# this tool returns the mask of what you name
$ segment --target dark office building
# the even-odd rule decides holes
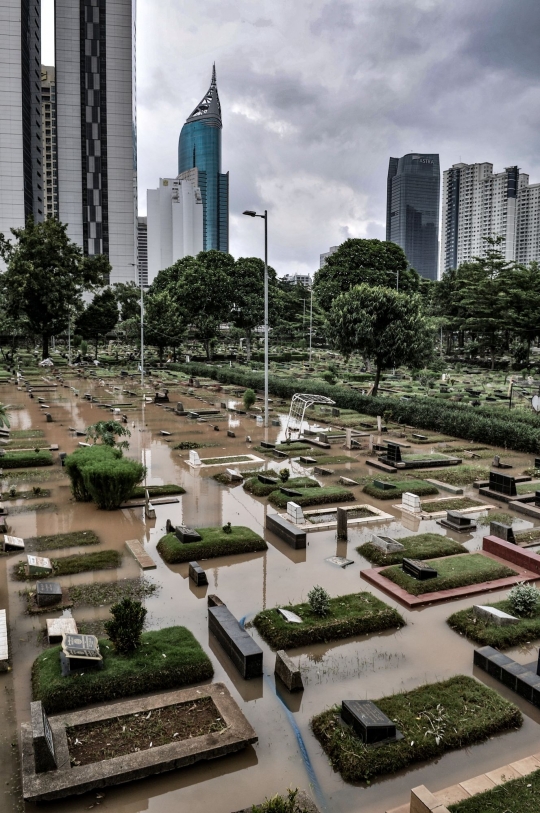
[[[406,254],[409,264],[423,277],[433,280],[437,280],[440,179],[439,155],[410,153],[400,158],[390,158],[387,185],[387,206],[386,239],[401,246]]]
[[[203,247],[204,251],[214,249],[228,253],[229,241],[228,225],[229,215],[229,175],[221,173],[221,134],[222,128],[221,111],[214,65],[210,88],[186,121],[181,131],[178,150],[178,175],[194,168],[198,169],[198,182],[201,192],[203,207]]]

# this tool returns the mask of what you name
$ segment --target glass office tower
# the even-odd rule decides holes
[[[406,254],[409,264],[423,277],[433,280],[437,280],[440,182],[439,154],[417,154],[411,153],[399,158],[390,158],[387,185],[387,212],[386,239],[401,246]]]
[[[186,121],[181,131],[178,150],[178,175],[194,168],[198,169],[198,180],[203,202],[203,250],[214,249],[228,253],[229,239],[228,229],[229,195],[229,176],[221,172],[221,132],[222,128],[221,111],[214,65],[210,88],[201,101]]]

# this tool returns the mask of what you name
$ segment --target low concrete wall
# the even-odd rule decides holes
[[[540,574],[540,556],[532,551],[518,547],[499,538],[494,536],[487,536],[483,538],[483,550],[524,568],[535,573]]]
[[[410,813],[449,813],[448,808],[444,805],[440,803],[437,799],[424,785],[411,789]]]

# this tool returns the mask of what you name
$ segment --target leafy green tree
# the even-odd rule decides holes
[[[84,339],[93,339],[95,343],[95,357],[97,360],[99,338],[104,336],[112,330],[117,324],[119,315],[117,301],[113,291],[107,287],[104,291],[96,295],[93,300],[80,315],[77,321],[76,330]]]
[[[423,315],[419,295],[399,293],[387,288],[364,283],[337,297],[334,301],[328,315],[328,334],[331,345],[347,358],[356,353],[374,360],[376,372],[372,394],[377,395],[381,372],[385,369],[405,363],[418,368],[426,364],[432,354],[432,336],[428,321]]]
[[[133,319],[137,319],[140,315],[140,301],[141,291],[140,287],[133,282],[127,283],[117,283],[112,286],[118,304],[120,308],[120,316],[122,321]]]
[[[142,605],[140,601],[125,598],[113,605],[110,610],[112,618],[104,623],[105,629],[117,652],[121,654],[128,654],[140,647],[140,641],[145,622],[147,611]]]
[[[349,291],[353,286],[365,283],[374,286],[382,286],[395,289],[399,278],[399,291],[406,293],[419,291],[420,279],[417,273],[408,267],[407,259],[401,247],[394,243],[375,239],[347,239],[336,252],[328,257],[324,266],[316,272],[314,279],[314,294],[324,311],[328,311],[334,299],[342,293]]]
[[[48,217],[43,223],[36,223],[30,220],[25,227],[11,230],[15,238],[15,243],[0,234],[0,255],[8,268],[0,278],[0,284],[4,292],[6,313],[16,319],[25,318],[32,333],[42,336],[42,358],[49,357],[49,338],[66,330],[70,313],[82,307],[82,293],[103,284],[111,270],[107,256],[84,257],[81,249],[67,237],[67,225]]]
[[[112,448],[115,447],[119,449],[129,449],[129,441],[117,441],[117,437],[130,437],[131,433],[125,426],[118,422],[113,420],[107,420],[101,421],[87,427],[86,432],[87,439],[92,441],[93,444],[101,443]]]
[[[185,312],[173,298],[175,291],[174,287],[156,291],[152,289],[144,296],[144,331],[146,343],[157,348],[160,363],[163,363],[163,354],[166,347],[176,348],[182,341],[187,328]]]
[[[516,334],[525,347],[523,363],[526,367],[529,363],[531,343],[540,336],[540,266],[537,262],[533,262],[528,265],[517,265],[504,271],[501,278],[502,288],[501,292],[504,316],[504,325],[509,327],[512,332]]]
[[[264,262],[256,257],[238,258],[234,266],[233,287],[233,302],[231,316],[232,323],[244,333],[246,340],[246,360],[250,361],[252,335],[255,328],[264,324]],[[276,311],[275,303],[276,273],[269,265],[268,270],[269,298],[269,322],[273,321]]]
[[[249,388],[245,390],[243,397],[243,404],[246,411],[248,411],[255,404],[256,400],[256,395],[253,389]]]

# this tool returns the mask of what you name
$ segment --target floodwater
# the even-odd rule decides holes
[[[294,787],[310,790],[310,779],[291,722],[291,715],[304,741],[319,789],[318,805],[329,813],[382,813],[409,800],[410,788],[423,783],[434,791],[538,751],[540,712],[472,665],[473,645],[449,629],[444,620],[454,611],[474,604],[473,598],[408,611],[360,578],[360,569],[370,566],[354,550],[376,530],[399,537],[415,531],[445,533],[477,550],[485,527],[470,535],[454,535],[430,521],[402,520],[400,510],[355,491],[357,502],[368,502],[395,516],[395,520],[350,529],[348,542],[337,541],[335,530],[308,533],[308,549],[295,552],[264,529],[265,513],[276,509],[243,491],[242,486],[220,486],[211,476],[221,468],[191,470],[185,463],[189,452],[172,450],[179,441],[190,440],[212,445],[199,451],[201,458],[247,453],[262,439],[273,441],[284,435],[281,426],[265,430],[246,416],[230,416],[218,423],[199,423],[111,388],[121,381],[73,380],[81,395],[62,385],[45,395],[50,410],[44,410],[13,384],[2,387],[2,402],[23,405],[12,413],[12,428],[42,428],[49,442],[58,444],[61,451],[72,451],[80,440],[68,427],[81,429],[111,414],[81,397],[87,391],[107,401],[134,403],[127,411],[131,434],[129,455],[142,461],[148,468],[147,484],[179,483],[187,489],[176,504],[156,505],[156,520],[145,519],[142,508],[103,513],[90,504],[75,504],[58,461],[47,471],[55,476],[38,484],[50,489],[55,510],[12,514],[8,519],[13,535],[24,537],[92,528],[105,546],[125,552],[120,569],[60,578],[64,586],[138,576],[139,568],[124,546],[126,539],[139,538],[158,565],[144,577],[160,586],[158,593],[146,599],[149,629],[181,624],[191,629],[213,662],[216,680],[225,682],[259,737],[258,743],[240,753],[161,776],[105,790],[101,801],[93,793],[48,805],[56,813],[75,813],[99,804],[101,810],[117,813],[176,813],[180,811],[230,813]],[[525,715],[523,729],[491,738],[487,742],[373,781],[370,786],[345,784],[333,770],[309,728],[312,715],[346,698],[376,698],[460,674],[472,675],[517,704]],[[264,650],[264,678],[244,682],[208,631],[206,594],[217,593],[236,617],[249,619],[262,608],[304,601],[313,584],[320,584],[334,596],[366,589],[400,610],[408,625],[403,630],[289,650],[304,676],[305,692],[292,695],[275,683],[273,671],[275,655],[253,629],[249,630]],[[0,558],[0,607],[8,607],[13,671],[0,677],[0,811],[38,810],[21,802],[18,771],[18,725],[29,718],[31,664],[42,648],[38,634],[45,626],[44,616],[25,616],[20,590],[26,586],[11,579],[10,570],[21,555]],[[269,551],[203,561],[209,580],[208,588],[196,588],[188,578],[188,565],[165,565],[155,548],[168,520],[193,526],[245,524],[266,537]],[[331,467],[337,472],[321,482],[335,483],[339,474],[368,474],[363,456],[355,452],[353,463]],[[108,607],[76,607],[73,612],[77,622],[107,618]],[[202,404],[179,386],[169,392],[171,407],[180,399],[188,409]],[[520,471],[531,464],[530,457],[499,452]],[[324,561],[332,555],[347,556],[355,563],[344,569]],[[523,663],[533,660],[534,646],[509,653]],[[224,396],[199,389],[196,394],[218,406]],[[293,476],[310,472],[296,461],[290,463]],[[267,467],[279,469],[287,463],[267,460]],[[505,593],[490,593],[489,601],[501,600]],[[44,411],[50,411],[55,422],[45,423]],[[11,481],[7,472],[2,484],[3,492]],[[235,431],[236,439],[226,437],[227,427]],[[160,435],[162,429],[172,433],[171,438]],[[519,529],[532,526],[522,520]]]

